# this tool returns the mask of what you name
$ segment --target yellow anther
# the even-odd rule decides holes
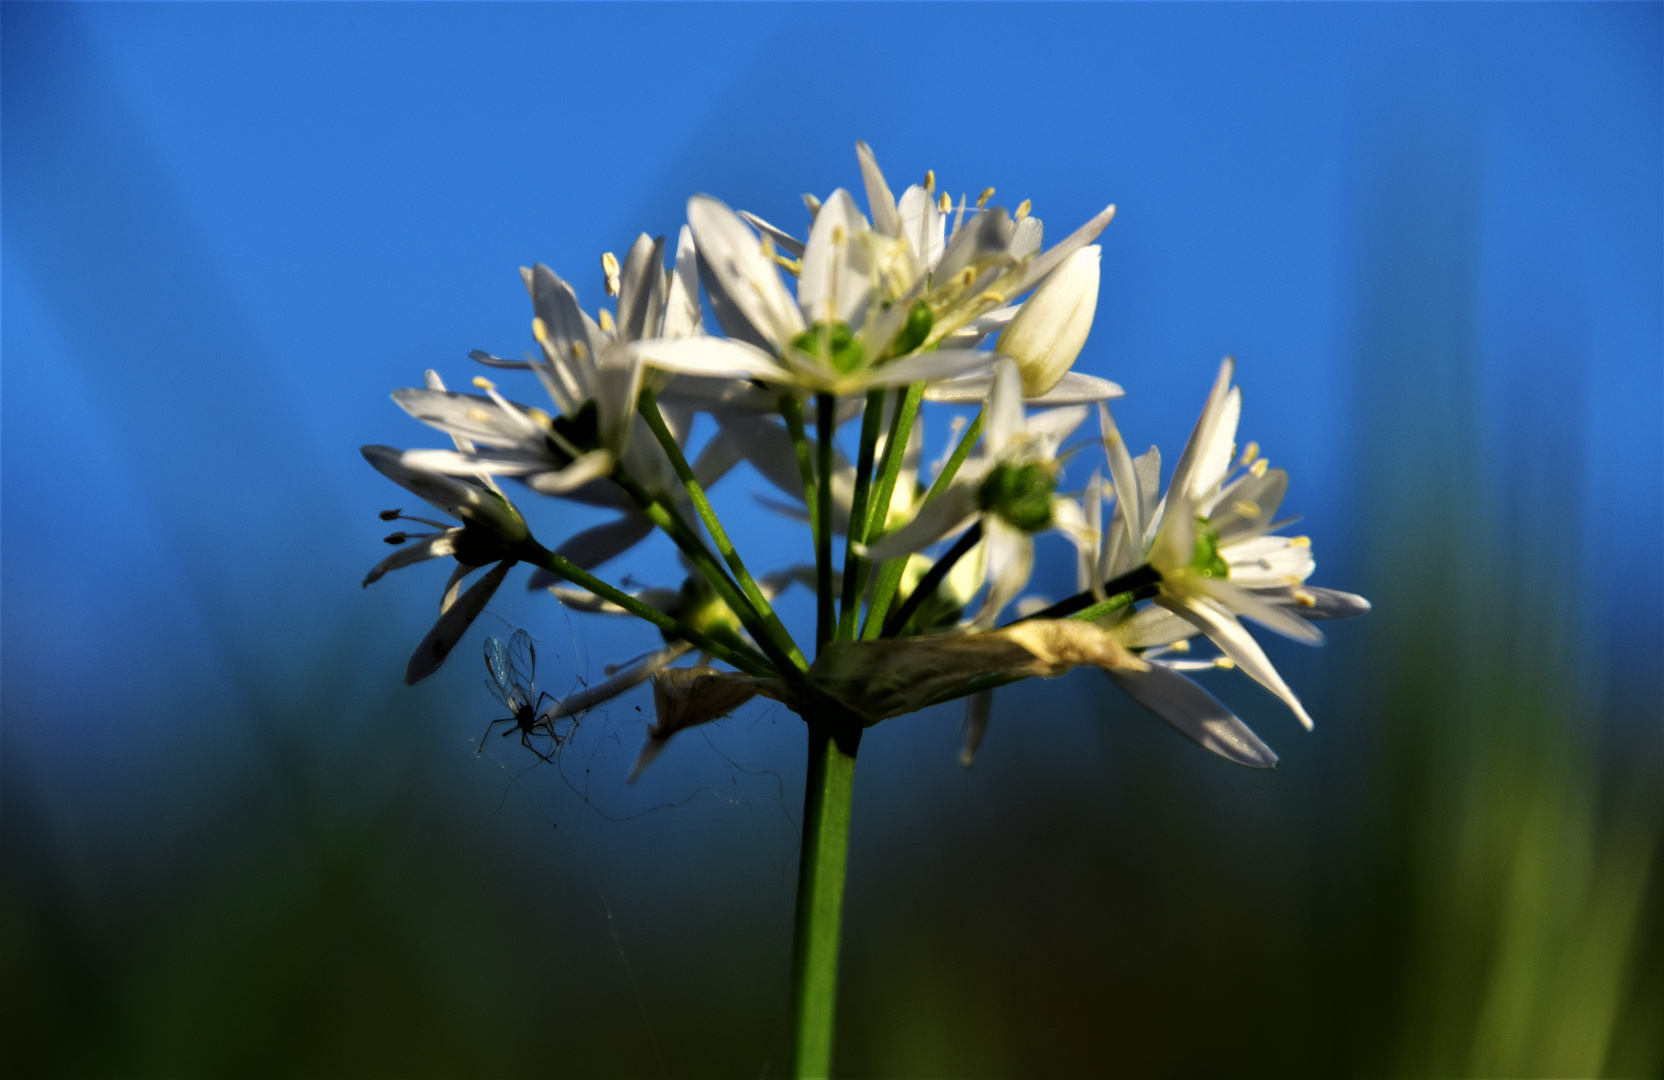
[[[944,191],[941,194],[938,204],[939,211],[944,214],[950,211],[952,207],[952,201],[948,193]]]
[[[604,332],[611,333],[615,332],[615,322],[610,312],[606,309],[599,309],[597,321],[600,327]]]
[[[1311,539],[1307,536],[1298,536],[1289,538],[1288,545],[1292,547],[1311,547]]]
[[[1214,663],[1215,667],[1224,670],[1230,670],[1234,669],[1236,665],[1231,658],[1224,656],[1215,658]]]
[[[820,200],[812,194],[805,194],[801,197],[812,216],[817,216],[821,208],[822,204]]]
[[[611,252],[604,252],[601,257],[601,262],[604,273],[606,294],[610,296],[617,296],[620,289],[620,265],[615,255]]]
[[[1030,213],[1032,209],[1032,204],[1031,200],[1025,199],[1017,207],[1015,213],[1015,220],[1020,221],[1024,220]]]
[[[831,239],[834,244],[843,244],[847,239],[844,227],[840,224],[833,227]]]
[[[1189,640],[1182,640],[1171,643],[1170,648],[1172,651],[1186,653],[1190,651],[1191,647]]]
[[[774,262],[781,267],[794,276],[801,276],[801,261],[784,256],[775,252],[771,257]]]
[[[995,305],[1001,305],[1005,302],[1005,298],[1001,295],[995,292],[990,291],[983,294],[978,298],[980,302],[986,302]]]
[[[963,287],[968,287],[975,281],[976,273],[974,269],[968,267],[961,273],[961,282]]]
[[[1239,500],[1233,504],[1234,511],[1240,516],[1246,518],[1257,518],[1261,512],[1261,506],[1252,500]]]
[[[978,209],[983,208],[994,195],[996,189],[992,187],[988,187],[982,191],[976,203]]]
[[[775,254],[775,246],[770,235],[766,234],[761,235],[760,246],[761,251],[765,258],[773,258]]]
[[[927,170],[924,181],[923,186],[926,193],[934,192],[935,186],[935,175],[933,170]]]
[[[571,346],[571,353],[574,360],[581,362],[587,358],[589,350],[583,342],[574,341]]]
[[[1265,458],[1259,458],[1253,462],[1249,469],[1250,473],[1256,478],[1262,478],[1266,473],[1269,467],[1269,461]]]
[[[551,430],[553,426],[553,419],[547,412],[535,407],[526,408],[526,414],[541,428],[546,431]]]
[[[1254,462],[1258,458],[1260,450],[1259,444],[1255,441],[1250,441],[1243,453],[1241,461],[1242,465],[1248,465]]]
[[[486,423],[492,422],[494,418],[491,413],[477,407],[471,407],[464,413],[468,418],[477,422]]]
[[[472,380],[472,385],[479,389],[488,391],[495,388],[495,384],[490,380],[483,376],[475,376]]]
[[[544,321],[539,317],[534,317],[532,324],[532,328],[535,339],[541,343],[546,343],[549,337],[547,327]]]
[[[1316,606],[1316,597],[1311,593],[1302,589],[1295,589],[1292,594],[1297,605],[1304,607],[1311,608]]]

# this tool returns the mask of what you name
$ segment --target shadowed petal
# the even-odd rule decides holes
[[[1203,747],[1235,763],[1256,768],[1272,768],[1277,762],[1277,755],[1238,718],[1202,687],[1185,676],[1153,663],[1146,671],[1109,670],[1105,673],[1131,697]]]

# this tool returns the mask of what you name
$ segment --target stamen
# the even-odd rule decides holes
[[[490,380],[483,376],[475,376],[472,380],[472,385],[479,389],[484,390],[489,392],[495,388],[495,384]]]
[[[1297,605],[1309,608],[1315,607],[1317,602],[1315,596],[1311,593],[1303,589],[1295,589],[1292,594]]]
[[[1016,221],[1022,221],[1029,215],[1032,209],[1032,203],[1030,199],[1025,199],[1017,206],[1014,217]]]
[[[1253,462],[1248,471],[1256,478],[1263,478],[1269,467],[1269,461],[1265,458],[1259,458]]]
[[[1236,667],[1235,663],[1230,657],[1224,656],[1220,656],[1214,659],[1214,666],[1222,670],[1231,670]]]
[[[775,254],[775,246],[770,235],[765,233],[761,237],[760,241],[761,251],[765,258],[773,258]]]
[[[1180,640],[1170,644],[1168,648],[1172,651],[1184,653],[1191,651],[1191,643],[1187,640]]]
[[[992,187],[988,187],[982,191],[976,203],[977,207],[980,209],[984,208],[989,200],[994,196],[996,189]]]
[[[1260,516],[1261,508],[1257,503],[1251,500],[1240,500],[1234,503],[1233,508],[1238,515],[1245,518],[1256,518]]]
[[[478,407],[471,407],[464,412],[466,417],[477,422],[485,423],[489,423],[494,419],[489,412]]]
[[[926,169],[924,172],[924,186],[925,194],[927,195],[936,190],[936,169]]]
[[[962,272],[961,277],[962,287],[968,287],[975,281],[976,273],[974,269],[968,267]]]
[[[578,341],[574,341],[571,346],[571,352],[573,360],[578,362],[582,362],[587,359],[589,350],[583,342]]]
[[[1311,541],[1309,536],[1298,536],[1289,538],[1288,545],[1292,547],[1311,547]]]
[[[846,233],[844,228],[841,224],[835,226],[832,232],[832,242],[836,245],[840,245],[846,242]]]
[[[1005,298],[1001,295],[995,292],[990,291],[984,293],[978,298],[979,302],[987,302],[997,306],[1004,304]]]
[[[396,509],[380,511],[379,518],[384,521],[389,521],[399,519],[402,510]]]
[[[611,252],[604,252],[601,257],[601,262],[604,273],[604,284],[607,295],[617,297],[621,286],[620,273],[620,265],[615,255]]]
[[[939,212],[945,214],[952,208],[952,201],[948,193],[944,191],[941,194],[938,204]]]
[[[393,545],[402,545],[408,538],[407,534],[401,531],[390,534],[384,538],[384,542]]]
[[[1245,449],[1239,462],[1239,466],[1246,466],[1252,463],[1258,458],[1260,450],[1259,444],[1255,441],[1250,441]]]
[[[614,332],[616,328],[614,320],[610,312],[606,309],[599,309],[597,322],[601,329],[605,332],[610,334]]]

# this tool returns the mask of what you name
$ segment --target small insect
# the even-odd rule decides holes
[[[518,731],[524,746],[545,761],[551,761],[547,755],[532,745],[531,736],[540,730],[558,743],[555,733],[540,717],[545,699],[552,699],[552,695],[535,690],[535,646],[525,630],[516,630],[507,644],[493,635],[484,642],[484,657],[489,677],[484,683],[494,697],[511,710],[513,715],[492,721],[485,736],[498,724],[514,725],[502,733],[505,737]],[[482,737],[480,751],[484,746],[486,737]]]

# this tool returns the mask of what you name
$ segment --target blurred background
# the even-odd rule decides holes
[[[1318,545],[1318,584],[1366,593],[1376,609],[1317,649],[1266,646],[1319,721],[1311,734],[1239,673],[1209,682],[1283,757],[1275,772],[1243,771],[1199,750],[1088,672],[1002,694],[975,768],[960,769],[957,707],[883,724],[865,738],[854,813],[837,1061],[846,1076],[1658,1076],[1664,1061],[1664,697],[1662,10],[1657,5],[706,6],[5,5],[3,9],[3,311],[0,485],[0,1058],[11,1075],[781,1076],[786,1046],[786,994],[804,739],[796,717],[764,702],[678,738],[634,787],[623,784],[652,709],[645,690],[590,715],[553,766],[483,731],[499,711],[480,686],[479,640],[523,626],[540,640],[540,685],[558,694],[653,643],[639,627],[570,615],[515,575],[437,677],[403,687],[403,661],[431,622],[446,569],[431,563],[359,589],[388,529],[375,512],[412,501],[362,463],[359,444],[437,445],[386,396],[432,367],[460,385],[473,347],[516,356],[532,344],[517,266],[545,260],[599,304],[599,253],[679,226],[687,194],[703,190],[802,232],[800,192],[859,186],[853,141],[868,139],[898,190],[933,168],[945,189],[1031,200],[1055,239],[1113,200],[1098,321],[1079,368],[1128,387],[1116,415],[1130,442],[1178,454],[1221,356],[1239,357],[1248,437],[1294,477],[1288,504]],[[808,555],[751,497],[764,482],[742,469],[719,492],[754,567]],[[651,543],[610,568],[644,583],[676,584],[669,546]],[[526,499],[538,536],[554,541],[602,518]],[[1073,570],[1049,548],[1035,587],[1068,592]]]

